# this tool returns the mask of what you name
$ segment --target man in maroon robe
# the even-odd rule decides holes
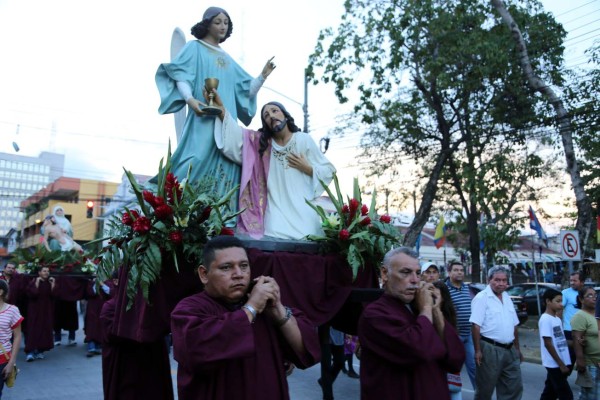
[[[272,277],[261,276],[250,282],[250,267],[246,250],[237,238],[229,236],[219,236],[205,244],[203,265],[197,270],[205,288],[204,292],[182,299],[171,314],[174,356],[178,363],[178,395],[180,400],[220,399],[255,400],[289,400],[289,394],[284,363],[290,361],[300,368],[310,367],[319,361],[320,353],[317,331],[311,321],[298,310],[285,307],[281,302],[279,287]]]
[[[465,359],[465,351],[458,333],[451,325],[445,321],[440,308],[441,298],[439,290],[430,283],[420,282],[420,267],[417,254],[411,248],[401,247],[389,251],[384,258],[381,274],[384,290],[383,296],[366,307],[359,321],[358,334],[361,347],[361,398],[366,400],[375,399],[450,399],[447,377],[448,371],[459,371]]]
[[[38,277],[31,281],[27,287],[28,305],[28,332],[25,343],[26,360],[29,362],[38,359],[44,359],[43,352],[53,348],[54,297],[53,299],[55,288],[55,279],[49,276],[49,267],[42,267],[38,272]]]
[[[14,263],[8,262],[5,267],[0,278],[8,283],[9,287],[9,291],[7,301],[7,303],[17,306],[21,314],[24,318],[22,325],[22,333],[25,334],[25,327],[27,320],[27,300],[26,289],[30,279],[27,275],[23,275],[16,271],[16,267]]]

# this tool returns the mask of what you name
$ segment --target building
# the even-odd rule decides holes
[[[15,250],[17,246],[17,239],[18,233],[16,229],[10,229],[6,235],[0,237],[0,266],[4,267],[7,261],[10,261],[11,255]]]
[[[6,235],[11,229],[19,230],[21,218],[20,203],[39,190],[63,175],[65,157],[61,154],[47,152],[43,152],[37,157],[31,157],[5,153],[0,153],[0,236]]]
[[[46,216],[52,214],[55,206],[59,205],[64,209],[66,218],[70,221],[73,229],[73,239],[81,244],[100,237],[103,228],[101,216],[103,211],[117,191],[118,183],[74,178],[61,177],[19,203],[23,214],[23,221],[21,229],[21,240],[20,247],[27,248],[35,246],[40,243],[42,222]],[[91,207],[88,207],[88,202],[91,202]]]

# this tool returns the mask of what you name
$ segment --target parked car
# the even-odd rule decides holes
[[[544,293],[550,288],[561,291],[561,287],[559,284],[538,282],[536,290],[536,283],[523,283],[510,286],[506,291],[512,296],[521,296],[526,308],[528,315],[539,315],[537,300],[539,297],[541,313],[545,313],[545,303],[543,300]]]
[[[510,296],[515,308],[519,321],[520,325],[524,324],[528,319],[528,314],[525,303],[524,304],[522,296],[515,295],[508,293]],[[468,283],[469,290],[472,298],[478,293],[486,287],[486,284],[482,283]]]

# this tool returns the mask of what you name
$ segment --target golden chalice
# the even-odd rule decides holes
[[[216,78],[206,78],[205,81],[205,88],[208,94],[209,101],[207,106],[201,108],[205,115],[209,115],[213,116],[220,115],[222,111],[222,109],[214,105],[214,96],[213,89],[217,89],[220,81]]]

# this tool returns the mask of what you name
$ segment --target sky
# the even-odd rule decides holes
[[[124,167],[136,174],[154,175],[161,157],[165,157],[169,140],[176,146],[173,115],[158,115],[159,98],[154,79],[158,65],[170,59],[170,43],[173,30],[178,26],[191,41],[190,28],[200,20],[205,9],[213,5],[227,9],[234,26],[233,35],[221,46],[252,75],[259,75],[266,60],[274,56],[277,67],[258,94],[259,106],[270,100],[282,101],[302,127],[304,94],[303,74],[321,29],[338,26],[343,12],[343,0],[265,1],[223,0],[219,2],[180,0],[106,0],[99,2],[76,0],[0,0],[0,152],[14,153],[13,141],[19,145],[19,155],[36,156],[42,151],[55,151],[66,155],[65,176],[120,182]],[[585,62],[583,52],[600,33],[593,30],[600,28],[600,0],[543,0],[544,7],[553,13],[570,33],[566,43],[566,58],[568,67]],[[307,89],[311,134],[317,142],[335,127],[335,117],[348,111],[348,106],[339,106],[331,86],[321,84]],[[361,175],[354,162],[357,142],[347,138],[333,138],[327,155],[337,167],[339,177],[351,187],[352,176]],[[250,127],[257,129],[261,120],[255,117]]]

